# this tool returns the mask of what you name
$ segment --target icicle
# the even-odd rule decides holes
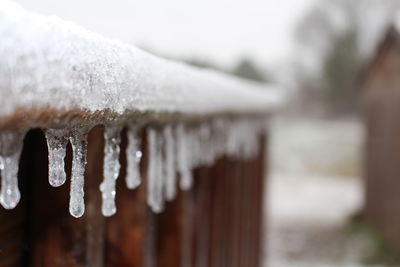
[[[141,184],[140,167],[140,163],[142,156],[141,145],[141,141],[138,135],[139,128],[135,126],[130,126],[127,133],[128,141],[128,146],[126,151],[127,165],[127,169],[126,182],[127,188],[131,189],[135,189]]]
[[[195,168],[200,167],[204,165],[205,165],[205,157],[202,153],[202,147],[201,132],[201,128],[200,126],[196,126],[196,127],[193,131],[192,129],[190,136],[191,144],[192,164],[191,162],[192,168]]]
[[[189,190],[191,187],[193,182],[193,178],[191,170],[189,155],[190,152],[189,147],[188,136],[182,124],[179,124],[176,129],[176,134],[178,145],[178,156],[177,160],[178,168],[180,175],[180,188],[183,190]]]
[[[121,139],[120,135],[121,131],[121,126],[105,126],[104,136],[105,140],[104,152],[103,181],[100,186],[100,189],[102,193],[102,212],[104,216],[111,216],[116,213],[115,197],[116,195],[116,181],[119,175],[120,169],[119,157],[120,151],[120,143]]]
[[[156,158],[157,156],[156,175],[156,190],[155,192],[156,200],[158,204],[159,208],[159,212],[163,211],[164,209],[164,199],[165,177],[165,156],[163,155],[163,151],[164,143],[165,143],[163,135],[161,131],[156,131],[157,137],[157,151]]]
[[[20,199],[20,194],[18,186],[18,171],[20,155],[22,150],[23,144],[23,139],[26,132],[2,132],[0,135],[0,170],[2,177],[1,183],[0,198],[0,202],[5,209],[11,209],[15,208],[18,203]]]
[[[69,210],[71,215],[77,218],[82,216],[85,210],[84,197],[84,175],[86,162],[87,146],[87,137],[88,129],[80,129],[72,132],[72,137],[71,135],[70,140],[72,147],[73,152],[72,169],[71,180],[70,197]]]
[[[52,129],[46,129],[45,134],[48,148],[49,174],[49,182],[51,186],[56,187],[60,186],[64,184],[66,180],[66,175],[64,167],[64,160],[66,153],[66,148],[68,141],[68,130]]]
[[[161,212],[163,208],[162,197],[162,186],[160,183],[160,174],[163,175],[160,171],[162,167],[160,160],[160,154],[158,136],[157,132],[153,129],[149,128],[147,136],[148,140],[148,168],[147,177],[148,197],[147,201],[153,212],[157,213]]]
[[[209,166],[214,162],[215,158],[214,150],[210,141],[211,137],[211,131],[210,126],[208,122],[201,124],[199,131],[200,145],[200,152],[199,152],[202,158],[202,164]]]
[[[176,195],[176,180],[175,157],[175,145],[174,138],[172,130],[172,127],[168,125],[164,128],[163,132],[164,140],[164,150],[165,160],[164,164],[165,176],[165,193],[166,199],[170,201],[174,199]]]

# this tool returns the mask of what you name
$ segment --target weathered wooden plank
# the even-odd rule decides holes
[[[117,194],[116,199],[117,203],[117,213],[111,217],[107,219],[105,242],[106,242],[105,256],[106,262],[106,266],[131,266],[137,267],[146,266],[146,258],[148,253],[152,253],[148,249],[146,242],[149,242],[147,236],[151,227],[151,215],[148,210],[146,202],[147,188],[145,167],[147,163],[147,153],[143,153],[141,173],[143,181],[139,188],[132,190],[127,189],[125,183],[124,179],[126,172],[126,156],[124,152],[126,151],[126,135],[124,132],[121,144],[121,173],[117,183]],[[143,142],[142,151],[146,151],[146,138],[142,138]]]
[[[47,160],[46,145],[43,134],[38,131],[33,133],[31,147],[34,152],[34,156],[29,159],[33,162],[31,166],[32,192],[29,204],[31,211],[31,215],[29,227],[30,236],[28,241],[30,245],[30,262],[32,266],[81,266],[85,261],[85,244],[84,240],[85,236],[85,217],[81,219],[76,219],[69,215],[68,209],[69,197],[69,182],[58,188],[52,188],[49,184],[47,178]],[[70,170],[70,163],[71,156],[70,149],[68,149],[67,158],[67,170]]]
[[[87,165],[85,174],[86,194],[85,199],[86,207],[85,214],[86,222],[85,226],[86,242],[86,266],[95,266],[102,267],[104,264],[104,260],[105,244],[104,240],[106,219],[101,212],[101,205],[102,201],[100,192],[99,191],[99,185],[102,179],[103,159],[103,150],[104,144],[103,131],[103,127],[97,126],[90,131],[88,138]]]

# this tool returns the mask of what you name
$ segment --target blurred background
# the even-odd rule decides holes
[[[43,0],[18,0],[25,8],[47,15],[56,15],[68,20],[74,21],[88,29],[112,38],[131,43],[160,56],[183,61],[201,67],[213,68],[245,78],[268,83],[277,83],[287,90],[288,104],[278,117],[271,123],[270,151],[272,155],[267,197],[268,223],[268,243],[266,266],[278,267],[303,266],[400,266],[400,255],[395,245],[391,245],[380,232],[369,224],[362,214],[364,202],[363,161],[366,139],[362,116],[363,84],[370,72],[370,67],[379,53],[378,48],[396,21],[397,12],[400,7],[400,0],[208,0],[197,1],[177,0],[162,1],[116,0],[110,1],[88,0],[65,0],[61,1]]]

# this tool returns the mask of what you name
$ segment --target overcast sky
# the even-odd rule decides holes
[[[17,0],[22,6],[42,14],[54,15],[77,22],[86,28],[112,38],[146,47],[163,54],[177,56],[204,58],[226,66],[233,64],[242,56],[251,56],[260,63],[269,65],[283,61],[292,48],[292,33],[296,23],[315,0],[180,0],[114,0],[110,1],[92,0]]]

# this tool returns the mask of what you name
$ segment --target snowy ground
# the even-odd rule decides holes
[[[362,204],[362,186],[360,176],[360,159],[363,136],[361,125],[355,121],[336,122],[305,119],[279,119],[271,125],[272,134],[270,151],[272,155],[268,202],[269,225],[268,232],[267,267],[298,267],[371,266],[375,265],[363,265],[365,255],[370,249],[369,244],[360,236],[349,233],[348,218],[358,211]]]

